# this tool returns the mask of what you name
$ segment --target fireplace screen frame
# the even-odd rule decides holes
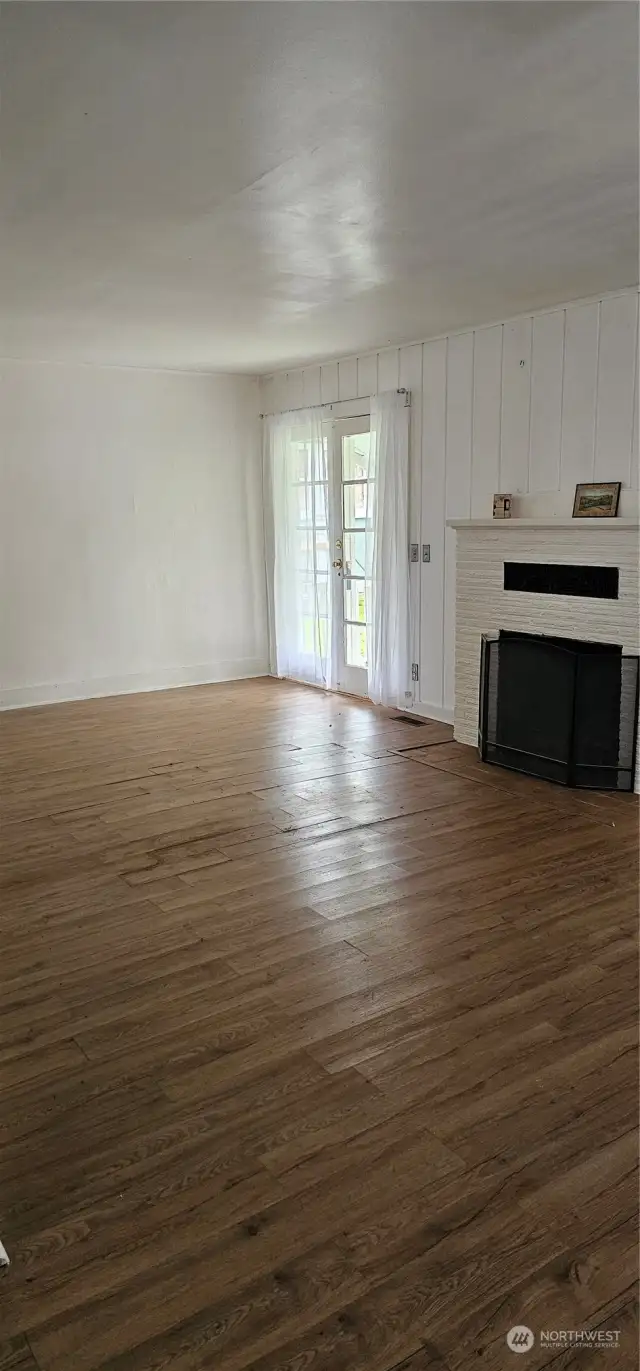
[[[550,635],[505,630],[481,635],[480,693],[478,723],[478,750],[482,761],[570,787],[598,790],[633,791],[636,765],[640,684],[640,660],[637,655],[623,652],[619,645],[555,638]],[[565,670],[567,687],[570,691],[566,736],[561,755],[551,755],[505,742],[498,713],[500,686],[500,643],[504,639],[536,642],[561,654],[573,674],[572,683]],[[609,746],[617,748],[617,761],[604,763],[585,758],[585,729],[580,730],[581,699],[580,690],[581,664],[595,659],[611,663],[613,658],[620,669],[620,704],[617,721],[617,738],[610,741]]]

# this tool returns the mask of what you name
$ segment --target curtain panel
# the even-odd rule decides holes
[[[268,516],[265,528],[272,669],[278,675],[326,687],[332,685],[331,624],[331,592],[329,562],[329,496],[328,447],[322,428],[322,411],[312,409],[268,417],[266,421],[265,464],[265,504]]]
[[[410,591],[408,538],[409,434],[410,410],[404,394],[393,391],[371,397],[371,454],[372,480],[369,488],[372,493],[372,599],[368,670],[368,694],[375,704],[404,709],[411,691],[410,670]]]

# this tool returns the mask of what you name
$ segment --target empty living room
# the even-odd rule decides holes
[[[509,1371],[514,1364],[554,1371],[638,1371],[638,957],[640,797],[639,118],[639,5],[623,0],[2,0],[0,33],[0,1371]]]

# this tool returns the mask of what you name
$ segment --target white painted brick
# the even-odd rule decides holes
[[[478,739],[479,692],[481,635],[506,629],[620,644],[626,652],[640,653],[639,556],[639,528],[598,526],[585,520],[568,526],[527,528],[501,525],[457,527],[456,534],[456,592],[454,737],[460,742],[476,747]],[[619,567],[619,599],[611,600],[505,591],[503,587],[503,562],[512,561],[613,566]]]

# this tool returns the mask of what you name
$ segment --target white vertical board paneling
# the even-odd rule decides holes
[[[304,369],[303,376],[303,401],[304,405],[310,407],[320,405],[321,401],[321,369],[319,365]]]
[[[603,300],[601,304],[598,359],[596,433],[594,479],[598,481],[620,480],[624,485],[630,484],[633,435],[633,419],[636,363],[635,354],[638,308],[637,296],[627,294]]]
[[[397,389],[399,384],[399,349],[394,349],[378,353],[378,390],[382,392]]]
[[[449,341],[447,365],[445,506],[445,518],[470,517],[471,503],[471,468],[473,405],[473,332],[452,337]],[[443,700],[445,708],[453,709],[454,701],[455,595],[455,531],[447,528],[445,532],[444,638]]]
[[[338,362],[339,390],[339,400],[350,400],[357,397],[357,358],[351,358]]]
[[[516,320],[504,325],[503,339],[502,395],[500,470],[500,490],[509,493],[524,493],[528,490],[530,413],[531,357],[532,318]]]
[[[441,709],[443,705],[444,580],[446,413],[447,340],[443,339],[423,345],[422,430],[422,501],[421,538],[431,546],[431,561],[422,568],[421,576],[419,697],[421,704]]]
[[[599,304],[567,307],[566,314],[562,419],[561,470],[560,489],[572,490],[576,483],[593,480],[595,444],[596,388],[599,322]]]
[[[266,376],[260,379],[260,398],[261,412],[265,415],[272,414],[275,410],[275,404],[276,384],[274,376]]]
[[[376,353],[359,357],[357,365],[357,397],[368,397],[376,394],[378,390],[378,360]]]
[[[560,489],[560,467],[564,355],[565,311],[534,317],[531,376],[531,410],[529,476],[528,489],[533,492],[553,491]]]
[[[633,410],[633,432],[631,461],[630,484],[632,489],[637,490],[640,486],[640,377],[639,373],[640,361],[640,320],[639,328],[636,334],[635,365],[635,384]]]
[[[305,403],[304,394],[304,375],[302,370],[287,372],[287,407],[290,409],[299,409],[303,408]]]
[[[502,326],[476,330],[474,344],[473,434],[472,440],[471,495],[471,517],[490,517],[492,512],[492,497],[499,490],[500,462],[502,340]]]
[[[339,398],[338,362],[323,364],[321,368],[321,397],[322,403],[331,403],[336,402]]]
[[[471,503],[471,467],[473,400],[473,332],[453,336],[449,340],[447,366],[446,451],[446,518],[470,517]]]
[[[288,374],[284,372],[274,374],[273,399],[273,413],[279,413],[285,412],[289,407],[288,390]]]
[[[410,392],[411,401],[409,443],[409,520],[408,541],[420,545],[421,539],[422,434],[422,346],[418,344],[400,349],[399,364],[399,384]],[[422,563],[410,564],[410,614],[412,661],[420,663],[420,584],[422,572]],[[414,700],[419,698],[419,684],[413,688]]]

